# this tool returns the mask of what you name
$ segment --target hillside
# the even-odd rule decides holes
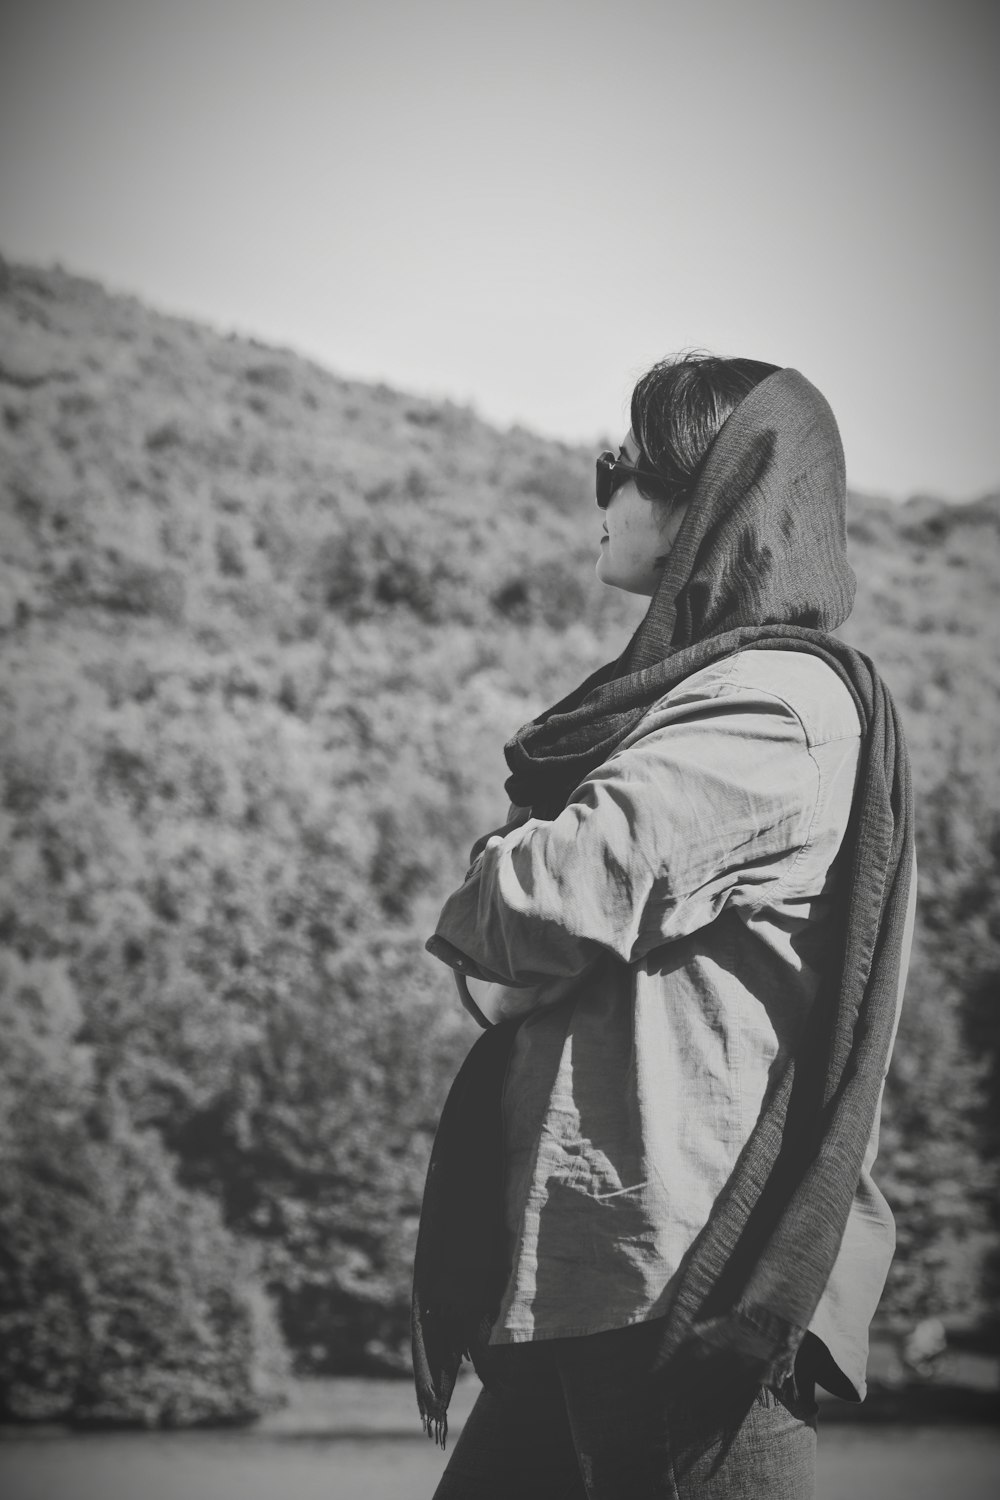
[[[239,1327],[246,1361],[280,1366],[265,1287],[299,1369],[392,1368],[404,1359],[409,1264],[429,1139],[448,1079],[471,1034],[423,940],[475,837],[504,811],[502,742],[520,723],[620,649],[642,606],[595,582],[591,452],[487,425],[468,410],[342,379],[292,354],[162,315],[63,272],[12,267],[0,287],[0,597],[4,871],[0,893],[0,999],[13,1044],[3,1064],[9,1149],[0,1184],[19,1250],[0,1280],[0,1332],[31,1327],[35,1354],[8,1354],[0,1378],[11,1413],[94,1412],[130,1400],[97,1369],[155,1369],[145,1410],[162,1420],[166,1355],[151,1357],[144,1335],[80,1321],[79,1300],[145,1308],[135,1327],[160,1318],[148,1245],[158,1238],[179,1285],[199,1260],[206,1306],[236,1284],[220,1327]],[[1000,495],[959,507],[921,498],[902,506],[854,496],[850,537],[860,592],[845,636],[878,659],[906,718],[919,794],[922,900],[916,965],[887,1102],[882,1178],[900,1218],[900,1253],[885,1304],[888,1316],[981,1316],[991,1294],[995,1153],[989,1107],[996,1095],[1000,800],[994,749],[1000,724],[1000,673],[988,625],[1000,577]],[[112,1285],[95,1268],[108,1216],[127,1212],[136,1226]],[[234,1334],[219,1332],[205,1386],[207,1415],[226,1410]],[[49,1393],[40,1347],[71,1370]],[[249,1375],[234,1411],[260,1403]],[[94,1223],[78,1232],[80,1199]]]

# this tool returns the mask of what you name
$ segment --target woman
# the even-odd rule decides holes
[[[414,1359],[422,1415],[443,1442],[447,1400],[463,1350],[471,1354],[485,1385],[445,1473],[437,1497],[765,1496],[798,1500],[813,1493],[816,1381],[848,1400],[864,1398],[867,1332],[893,1252],[892,1216],[871,1178],[880,1099],[905,976],[915,890],[908,765],[894,705],[871,662],[830,634],[850,613],[855,581],[846,558],[846,489],[840,436],[826,400],[798,372],[750,361],[691,356],[658,364],[636,384],[622,448],[597,460],[597,497],[603,520],[598,577],[652,601],[626,651],[509,742],[509,824],[478,842],[465,882],[446,902],[428,949],[455,969],[466,1005],[487,1028],[452,1086],[432,1153],[415,1268]]]

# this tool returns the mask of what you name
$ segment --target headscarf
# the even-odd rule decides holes
[[[511,801],[542,817],[554,817],[583,777],[609,756],[653,703],[696,669],[754,643],[767,627],[793,626],[804,647],[842,624],[852,608],[856,584],[846,551],[846,483],[843,451],[835,418],[823,396],[797,371],[785,368],[759,383],[732,412],[711,446],[650,606],[622,655],[590,676],[572,693],[517,732],[504,751],[512,773],[506,785]]]

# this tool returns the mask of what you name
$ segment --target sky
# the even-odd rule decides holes
[[[300,350],[338,372],[472,404],[485,418],[584,443],[625,431],[631,384],[650,363],[683,347],[746,355],[798,368],[826,394],[841,424],[852,485],[898,498],[922,492],[960,501],[1000,487],[1000,113],[994,89],[1000,10],[988,0],[490,0],[8,0],[0,9],[0,249],[9,259],[64,266],[159,307]]]

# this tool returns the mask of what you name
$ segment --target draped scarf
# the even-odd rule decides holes
[[[805,651],[819,656],[841,678],[855,700],[861,726],[859,765],[836,898],[840,965],[827,975],[796,1047],[777,1076],[732,1173],[674,1279],[659,1352],[662,1368],[714,1364],[725,1381],[736,1371],[762,1385],[786,1381],[837,1256],[876,1116],[894,1033],[913,859],[912,792],[904,736],[894,701],[871,660],[831,634],[849,615],[856,585],[846,552],[846,479],[839,430],[826,400],[797,370],[783,369],[765,379],[734,409],[710,448],[648,612],[621,655],[519,731],[505,747],[511,803],[536,818],[555,818],[587,775],[611,755],[654,704],[687,676],[736,652],[755,649]],[[501,1094],[517,1024],[508,1022],[483,1034],[467,1056],[442,1115],[432,1151],[414,1266],[413,1345],[418,1402],[427,1431],[444,1444],[448,1400],[463,1353],[488,1381],[487,1333],[498,1312],[507,1270],[503,1256]]]

